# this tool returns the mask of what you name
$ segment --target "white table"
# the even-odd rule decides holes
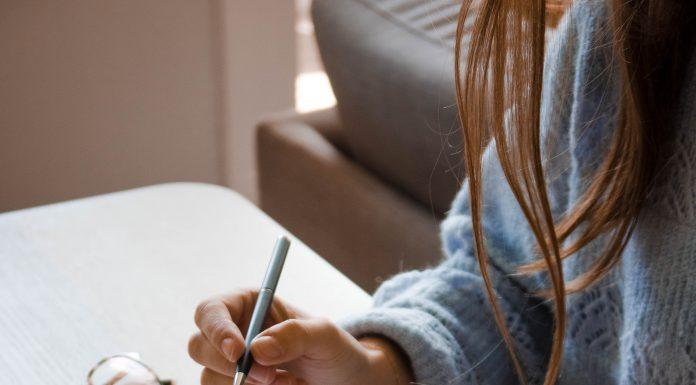
[[[241,286],[258,287],[276,237],[285,230],[235,192],[220,187],[188,183],[160,185],[8,213],[0,215],[0,384],[84,385],[87,371],[97,360],[112,353],[135,351],[163,377],[175,379],[179,385],[198,384],[200,368],[187,357],[187,339],[194,329],[193,314],[196,304],[203,298]],[[278,295],[314,313],[336,318],[369,307],[369,296],[298,240],[294,239],[278,291]]]

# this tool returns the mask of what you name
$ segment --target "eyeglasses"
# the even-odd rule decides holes
[[[138,353],[123,353],[104,358],[95,365],[89,372],[87,376],[87,385],[174,385],[171,380],[160,380],[154,370],[141,361]]]

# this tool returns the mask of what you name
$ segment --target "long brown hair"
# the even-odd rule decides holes
[[[610,18],[607,26],[613,35],[613,49],[620,88],[615,125],[609,147],[589,186],[570,211],[561,218],[554,218],[550,206],[540,147],[541,96],[546,32],[568,7],[570,1],[558,0],[464,0],[459,17],[455,50],[455,72],[457,99],[464,140],[465,163],[468,171],[471,214],[476,254],[494,316],[520,381],[526,382],[523,369],[515,354],[514,342],[507,328],[487,270],[488,262],[482,226],[482,154],[489,140],[494,140],[497,154],[509,185],[529,225],[537,243],[540,259],[519,269],[522,273],[546,272],[552,285],[542,295],[553,299],[554,326],[552,343],[544,385],[555,384],[562,359],[566,320],[566,296],[584,289],[596,282],[616,265],[635,226],[638,214],[654,175],[662,137],[671,123],[671,111],[686,61],[684,55],[691,48],[693,5],[675,0],[607,0]],[[570,281],[565,282],[562,261],[601,236],[606,239],[603,250],[587,271]],[[467,15],[473,10],[477,11],[469,47],[462,47]]]

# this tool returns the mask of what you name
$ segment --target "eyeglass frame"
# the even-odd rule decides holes
[[[132,361],[140,365],[153,375],[156,382],[161,385],[174,385],[173,380],[161,380],[155,371],[148,365],[141,360],[132,356],[128,354],[123,353],[119,353],[104,358],[99,361],[91,368],[87,374],[87,384],[92,385],[91,378],[94,373],[100,366],[104,364],[110,360],[117,358],[124,358]]]

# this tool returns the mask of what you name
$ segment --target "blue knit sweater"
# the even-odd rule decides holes
[[[568,297],[568,323],[559,385],[651,384],[674,385],[696,384],[696,107],[696,66],[694,70],[688,76],[667,150],[655,186],[619,264],[608,276],[584,292]],[[504,345],[494,323],[472,247],[471,221],[469,216],[468,187],[464,185],[441,227],[445,258],[439,266],[427,270],[401,273],[383,284],[374,296],[374,308],[344,321],[343,326],[355,335],[382,334],[397,343],[410,359],[417,383],[427,385],[463,384],[514,384],[518,383]],[[548,187],[556,219],[569,209],[584,190],[604,154],[613,129],[617,85],[611,58],[611,36],[606,24],[608,13],[598,1],[576,1],[572,11],[562,22],[548,51],[543,88],[542,130],[546,172],[552,181]],[[530,383],[540,383],[548,357],[552,326],[551,305],[530,294],[549,285],[543,276],[512,275],[516,267],[535,258],[533,238],[504,177],[494,151],[488,150],[484,160],[484,223],[495,286]],[[601,244],[601,238],[564,263],[567,280],[587,268]]]

